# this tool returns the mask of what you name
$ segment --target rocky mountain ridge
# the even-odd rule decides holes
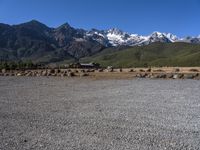
[[[64,24],[56,28],[52,28],[45,25],[35,20],[17,25],[9,25],[1,23],[0,26],[0,60],[11,60],[28,59],[47,62],[51,62],[63,60],[68,59],[79,59],[83,57],[90,56],[99,52],[108,47],[125,46],[138,46],[147,45],[156,42],[168,43],[179,42],[184,42],[189,43],[200,44],[200,37],[192,37],[180,38],[170,33],[166,33],[154,32],[150,35],[146,36],[142,36],[137,34],[130,34],[121,30],[115,28],[107,30],[103,30],[91,29],[92,30],[77,29],[72,27],[67,23]]]

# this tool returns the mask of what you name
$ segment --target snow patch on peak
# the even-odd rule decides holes
[[[143,39],[142,37],[137,34],[130,34],[126,32],[122,32],[121,30],[118,30],[118,32],[112,32],[112,33],[108,31],[107,35],[108,39],[111,44],[111,45],[115,46],[124,45],[133,46],[138,44],[136,43],[140,43]]]
[[[159,36],[163,36],[163,33],[156,31],[155,31],[150,35]]]
[[[116,28],[113,28],[106,31],[111,34],[120,35],[124,34],[125,33],[121,30]]]
[[[165,33],[165,36],[173,42],[175,42],[179,39],[178,38],[177,36],[170,33]]]
[[[170,33],[164,33],[158,32],[154,32],[149,36],[152,41],[159,42],[157,41],[162,42],[174,42],[178,40],[177,36]]]

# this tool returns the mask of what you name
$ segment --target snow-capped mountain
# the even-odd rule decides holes
[[[139,43],[143,40],[142,36],[140,36],[136,34],[131,34],[124,32],[121,30],[114,28],[106,31],[108,40],[109,40],[109,42],[112,46],[127,45],[129,46],[138,44]]]
[[[150,35],[146,36],[142,36],[137,34],[131,34],[115,28],[112,29],[99,31],[100,30],[93,29],[90,31],[88,31],[86,35],[90,37],[92,37],[93,40],[97,41],[106,46],[110,45],[113,46],[125,45],[129,46],[142,45],[147,45],[154,42],[160,42],[169,43],[178,41],[178,40],[177,36],[170,33],[166,33],[154,32]]]
[[[95,41],[96,41],[101,44],[107,47],[110,46],[107,36],[104,30],[101,31],[96,29],[93,29],[89,31],[86,31],[85,36],[85,38],[90,38]]]
[[[170,33],[162,33],[158,32],[154,32],[150,35],[149,40],[151,40],[151,42],[165,42],[169,43],[170,42],[174,42],[178,39],[177,36],[174,35]]]
[[[182,42],[196,44],[200,44],[200,36],[196,37],[191,37],[189,36],[185,38],[178,39],[177,42]]]

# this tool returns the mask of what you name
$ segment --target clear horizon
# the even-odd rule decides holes
[[[200,35],[200,18],[199,20],[200,12],[199,10],[200,6],[200,0],[134,0],[136,1],[128,0],[115,0],[114,2],[110,0],[103,0],[99,1],[87,0],[83,1],[79,0],[67,0],[69,1],[61,0],[56,1],[50,0],[45,0],[41,1],[37,0],[17,0],[19,1],[11,0],[0,0],[0,22],[8,24],[18,24],[22,23],[27,22],[34,19],[39,21],[50,27],[57,27],[66,22],[67,22],[73,27],[78,28],[82,28],[88,30],[94,28],[101,30],[113,28],[118,28],[126,32],[139,34],[140,35],[148,35],[155,31],[171,33],[176,35],[179,37],[192,36],[196,36]]]

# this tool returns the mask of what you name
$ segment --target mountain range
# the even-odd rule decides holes
[[[148,36],[144,36],[136,34],[131,34],[115,28],[107,30],[90,29],[92,30],[77,29],[72,27],[67,23],[64,24],[56,28],[51,28],[40,22],[32,19],[32,21],[16,25],[0,24],[0,60],[32,60],[38,62],[45,62],[43,63],[56,62],[66,60],[79,60],[85,57],[93,56],[108,48],[126,49],[130,47],[141,46],[149,45],[153,43],[179,43],[200,44],[200,36],[196,37],[190,37],[180,38],[170,33],[166,33],[154,32]]]
[[[85,31],[86,35],[86,37],[90,37],[94,40],[107,47],[112,46],[123,46],[121,45],[128,46],[139,46],[146,45],[157,42],[167,43],[182,42],[196,44],[200,44],[200,36],[194,37],[190,37],[190,36],[183,38],[178,38],[176,35],[169,33],[154,32],[151,34],[147,36],[140,35],[136,34],[132,34],[128,33],[116,28],[111,28],[113,29],[105,30],[101,30],[93,29],[89,31]]]

